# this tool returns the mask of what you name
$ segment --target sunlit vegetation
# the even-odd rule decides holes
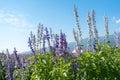
[[[115,39],[114,38],[116,45],[112,46],[110,41],[109,41],[108,20],[106,16],[104,16],[105,30],[106,34],[105,35],[105,42],[104,44],[100,43],[99,38],[98,32],[95,19],[95,13],[93,9],[92,13],[88,12],[87,19],[88,30],[89,32],[87,47],[83,50],[84,47],[81,29],[78,18],[78,13],[76,8],[74,5],[74,12],[76,23],[76,28],[73,29],[73,32],[76,46],[75,44],[74,50],[70,50],[65,33],[63,33],[61,29],[59,34],[54,34],[51,28],[49,29],[41,24],[40,23],[37,32],[35,36],[31,31],[28,41],[28,46],[29,46],[32,53],[30,54],[17,54],[17,51],[15,47],[13,53],[14,54],[9,54],[8,48],[5,53],[1,53],[0,56],[0,80],[120,80],[120,54],[119,37],[117,33],[116,32],[114,33]]]

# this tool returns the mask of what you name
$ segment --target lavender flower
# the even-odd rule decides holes
[[[96,44],[93,44],[93,52],[97,52]]]
[[[47,52],[46,51],[45,44],[46,35],[43,35],[43,53]]]
[[[67,43],[66,36],[67,35],[63,34],[64,38],[63,47],[64,47],[64,51],[68,50],[67,49]]]
[[[28,40],[29,45],[28,45],[30,48],[33,54],[35,55],[35,52],[32,45],[32,39],[31,41],[30,36]]]
[[[46,34],[46,38],[49,42],[50,37],[49,34],[47,27],[45,27]]]
[[[6,79],[10,78],[10,80],[14,80],[13,73],[13,66],[11,61],[7,61],[8,67],[7,66],[8,70],[8,76],[7,74]]]
[[[52,52],[53,56],[56,56],[56,53],[59,53],[58,48],[59,50],[59,36],[57,34],[54,36],[54,40],[52,48]]]
[[[59,37],[56,33],[55,38],[55,42],[53,46],[56,51],[59,47]]]
[[[29,45],[28,45],[30,48],[35,57],[36,58],[34,58],[36,62],[37,60],[36,53],[35,52],[32,45],[32,40],[31,42],[30,36],[28,40]]]
[[[60,43],[59,54],[63,54],[64,41],[64,36],[61,30],[60,35]]]
[[[48,30],[46,26],[45,30],[46,32],[46,38],[48,43],[49,49],[50,47],[50,52],[52,52],[52,48],[50,42],[50,35]]]
[[[68,55],[65,53],[68,53],[67,49],[68,51],[67,43],[66,36],[63,32],[62,34],[62,30],[60,33],[60,42],[59,40],[60,43],[58,51],[58,55],[62,55],[64,58]]]
[[[10,57],[8,49],[6,49],[7,59],[6,63],[7,62],[6,66],[7,64],[7,71],[8,73],[6,75],[6,79],[10,78],[8,79],[13,80],[14,80],[13,73],[14,64],[13,63]]]
[[[58,51],[58,56],[60,56],[64,54],[63,51],[62,47],[61,49],[60,47]]]
[[[13,52],[17,61],[18,65],[17,65],[19,69],[22,65],[19,58],[19,56],[17,55],[17,51],[15,47]]]
[[[60,47],[63,48],[63,46],[64,36],[61,30],[60,35]]]

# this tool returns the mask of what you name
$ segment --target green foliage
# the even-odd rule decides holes
[[[69,55],[65,58],[62,56],[54,56],[49,52],[48,52],[45,54],[37,54],[37,60],[35,63],[34,59],[34,56],[31,56],[27,58],[27,60],[31,60],[32,62],[26,66],[25,67],[23,66],[19,68],[14,68],[14,76],[16,79],[17,80],[120,80],[120,48],[118,48],[110,47],[109,45],[105,45],[101,44],[97,46],[101,48],[96,52],[83,52],[82,55],[77,56],[79,57],[73,57]],[[6,80],[5,78],[6,72],[6,68],[7,67],[3,66],[2,61],[0,61],[0,80]]]
[[[37,63],[38,64],[32,63],[31,66],[33,71],[34,71],[31,77],[32,77],[32,80],[38,79],[42,80],[46,79],[44,80],[56,80],[57,79],[58,80],[62,78],[63,80],[68,77],[67,76],[66,74],[67,74],[69,69],[68,69],[70,65],[69,62],[67,65],[65,61],[65,59],[64,61],[62,57],[51,57],[53,56],[49,53],[44,54],[46,55],[41,54],[37,55],[38,60]]]
[[[0,80],[7,80],[5,79],[6,73],[6,67],[3,65],[1,59],[0,61]]]
[[[77,57],[75,57],[67,56],[70,58],[64,59],[64,58],[60,56],[52,57],[52,54],[48,53],[44,54],[38,54],[37,56],[38,60],[37,63],[31,63],[31,68],[33,71],[31,78],[31,80],[120,80],[120,48],[112,48],[109,46],[99,45],[101,46],[101,50],[95,53],[91,52],[84,52],[81,56]],[[74,65],[74,67],[71,66]]]

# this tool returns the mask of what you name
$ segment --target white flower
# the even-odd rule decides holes
[[[83,50],[78,48],[78,45],[77,48],[76,46],[72,52],[72,56],[77,57],[79,56],[77,55],[81,55],[83,52]]]
[[[78,57],[78,53],[75,48],[72,52],[72,56]]]

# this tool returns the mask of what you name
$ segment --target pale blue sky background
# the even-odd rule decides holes
[[[35,34],[39,23],[42,23],[44,26],[49,28],[50,26],[53,30],[53,32],[58,33],[61,28],[65,34],[66,32],[68,42],[74,41],[72,31],[73,28],[76,28],[73,10],[73,6],[75,3],[78,10],[79,17],[81,29],[82,29],[83,37],[84,38],[86,38],[88,35],[88,29],[86,23],[86,19],[87,13],[88,11],[92,11],[92,9],[94,9],[96,14],[96,23],[98,31],[100,36],[104,36],[105,34],[104,24],[103,17],[106,14],[109,20],[109,30],[111,35],[115,30],[118,31],[120,30],[120,0],[0,0],[0,51],[5,50],[7,47],[11,52],[15,46],[19,52],[28,51],[29,49],[27,41],[28,41],[29,33],[31,31],[33,31]]]

